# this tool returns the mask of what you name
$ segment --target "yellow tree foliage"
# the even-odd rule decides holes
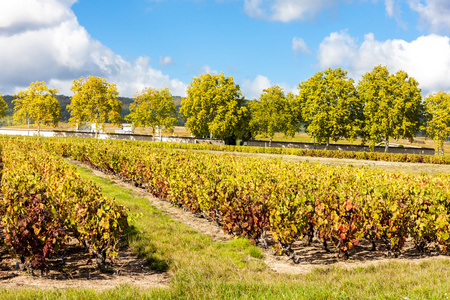
[[[2,97],[0,93],[0,118],[6,116],[6,110],[8,109],[8,105],[7,104]]]
[[[248,124],[250,117],[250,113],[248,109],[245,105],[245,101],[240,90],[239,85],[235,84],[233,77],[224,76],[223,73],[219,75],[204,74],[193,78],[187,89],[187,97],[182,100],[181,112],[186,120],[185,126],[197,137],[210,137],[211,135],[216,138],[232,140],[236,138],[242,138],[246,136],[248,132]]]
[[[14,95],[16,99],[14,101],[14,113],[13,118],[15,122],[24,124],[30,121],[38,125],[38,133],[40,136],[40,131],[41,125],[49,125],[56,127],[61,116],[61,110],[60,105],[55,96],[58,91],[57,89],[49,89],[45,82],[33,82],[25,91],[20,91]]]
[[[342,139],[352,139],[356,137],[360,131],[361,125],[362,103],[357,95],[353,80],[347,77],[347,71],[340,68],[335,69],[327,68],[329,69],[317,73],[307,80],[298,85],[299,93],[297,97],[297,104],[301,109],[302,118],[305,124],[305,131],[315,138],[318,143],[326,143],[326,150],[328,147],[331,139],[335,141]]]
[[[127,121],[131,121],[135,127],[141,127],[145,128],[148,127],[152,128],[153,133],[158,129],[173,132],[173,129],[178,120],[175,106],[168,88],[162,89],[158,89],[146,88],[135,98],[133,103],[130,106],[130,114],[126,118]]]
[[[365,119],[364,131],[369,140],[372,147],[377,143],[381,142],[385,142],[385,152],[387,152],[390,139],[407,139],[412,142],[421,125],[421,120],[423,115],[423,111],[421,91],[418,87],[418,82],[403,71],[399,71],[394,74],[390,74],[386,66],[376,66],[371,72],[367,72],[358,84],[358,93],[364,104],[364,121]]]
[[[444,155],[444,141],[447,140],[450,134],[450,94],[440,91],[438,93],[432,94],[427,97],[424,102],[425,110],[425,114],[427,122],[426,129],[426,134],[431,137],[432,137],[437,147],[437,153],[443,155]]]
[[[251,114],[250,126],[253,133],[262,135],[270,138],[269,147],[276,132],[283,132],[285,135],[294,136],[295,132],[299,130],[300,122],[295,111],[296,107],[293,102],[295,96],[291,93],[286,94],[279,86],[276,85],[264,90],[260,95],[259,99],[255,99],[249,103]]]
[[[70,103],[67,107],[71,115],[69,122],[74,126],[79,126],[89,124],[95,124],[97,133],[104,128],[105,123],[109,122],[119,126],[122,124],[122,119],[120,115],[122,110],[122,103],[118,98],[119,94],[115,84],[108,83],[106,79],[99,77],[89,76],[86,79],[82,77],[78,80],[74,80],[71,89],[74,94]]]

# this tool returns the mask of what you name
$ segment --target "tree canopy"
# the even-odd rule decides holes
[[[6,112],[8,108],[8,105],[7,104],[2,97],[0,93],[0,118],[1,118],[5,116],[6,116]]]
[[[218,75],[205,74],[194,78],[187,88],[187,97],[182,100],[181,112],[186,122],[185,126],[197,137],[212,137],[225,139],[242,138],[248,136],[248,126],[250,115],[248,108],[245,105],[245,101],[238,85],[234,83],[233,77],[227,77],[222,74]]]
[[[251,114],[250,129],[255,134],[261,134],[270,137],[269,147],[270,148],[273,137],[276,132],[283,132],[285,135],[294,136],[296,131],[298,131],[300,124],[296,114],[294,112],[295,106],[293,102],[294,97],[292,93],[285,94],[282,88],[276,85],[266,89],[265,88],[258,99],[255,99],[249,103]]]
[[[66,106],[70,113],[71,117],[69,122],[75,125],[96,124],[96,132],[103,130],[106,122],[109,122],[119,126],[122,122],[122,119],[120,115],[122,108],[122,103],[118,98],[119,94],[115,84],[108,83],[106,79],[100,77],[88,76],[87,80],[82,77],[78,80],[74,80],[71,89],[74,93],[70,105]]]
[[[173,128],[177,122],[177,114],[175,106],[168,88],[162,89],[145,88],[141,93],[137,95],[130,107],[130,114],[126,116],[126,120],[130,121],[137,127],[151,127],[154,134],[157,129],[163,130],[162,129],[173,132]]]
[[[49,125],[56,127],[61,116],[61,109],[58,101],[55,96],[58,91],[57,89],[49,89],[45,82],[33,82],[25,91],[20,91],[14,95],[16,99],[14,101],[14,113],[13,117],[14,121],[22,124],[31,121],[38,125],[38,133],[40,136],[40,131],[41,125]]]
[[[437,153],[443,155],[444,155],[444,141],[447,140],[450,134],[450,95],[444,92],[440,91],[438,93],[432,94],[425,98],[424,102],[426,121],[426,134],[431,137],[432,137],[437,147]]]
[[[414,137],[420,128],[423,112],[421,91],[418,87],[418,82],[403,71],[399,71],[394,74],[390,74],[386,66],[376,66],[371,72],[367,72],[359,83],[357,88],[360,97],[364,103],[364,132],[369,140],[372,147],[377,143],[381,142],[385,142],[385,151],[387,152],[389,145],[389,140],[404,138],[413,141]]]
[[[335,141],[346,138],[352,139],[356,137],[360,131],[361,127],[361,119],[362,103],[357,95],[353,80],[347,77],[347,72],[340,68],[334,69],[328,68],[327,70],[319,72],[307,80],[298,85],[299,93],[297,97],[297,104],[300,108],[305,127],[306,132],[315,138],[318,143],[326,143],[327,149],[331,139]]]

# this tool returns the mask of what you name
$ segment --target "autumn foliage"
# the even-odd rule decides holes
[[[31,269],[40,268],[43,272],[48,269],[47,260],[57,255],[66,247],[69,240],[74,238],[90,252],[102,268],[108,263],[113,261],[117,254],[119,238],[127,226],[127,216],[124,208],[114,204],[113,200],[105,198],[101,193],[100,189],[91,182],[82,179],[75,169],[49,149],[43,150],[39,144],[33,142],[4,140],[0,143],[3,166],[1,185],[3,196],[0,205],[3,216],[2,223],[5,234],[5,242],[8,249],[19,256],[24,263]]]
[[[373,169],[348,167],[335,167],[318,164],[286,162],[278,159],[259,159],[223,154],[215,154],[152,148],[143,143],[128,142],[125,148],[122,142],[92,143],[88,141],[49,141],[47,147],[54,148],[61,155],[84,161],[95,167],[116,175],[145,189],[157,196],[214,221],[230,234],[249,237],[256,242],[267,243],[266,235],[271,232],[274,242],[274,251],[285,253],[296,259],[290,247],[293,242],[316,235],[328,247],[334,247],[340,256],[348,257],[352,249],[364,239],[371,242],[382,241],[387,244],[391,254],[398,255],[403,248],[407,238],[412,239],[420,251],[430,246],[438,248],[445,254],[448,250],[450,223],[450,177],[444,175],[432,177],[424,175],[418,176],[395,174]]]

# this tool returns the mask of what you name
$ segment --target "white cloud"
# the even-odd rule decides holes
[[[243,80],[241,85],[241,89],[246,99],[251,99],[258,98],[264,89],[271,87],[271,83],[270,80],[266,77],[261,75],[257,75],[257,77],[252,81],[248,79]]]
[[[251,100],[259,97],[263,90],[273,86],[271,82],[268,77],[261,75],[257,75],[253,81],[246,79],[242,80],[242,84],[240,86],[242,92],[246,99]],[[294,93],[296,92],[296,89],[291,87],[285,83],[277,83],[277,85],[284,89],[285,93],[291,92]]]
[[[38,28],[43,28],[58,24],[74,16],[72,11],[67,8],[77,1],[75,0],[17,0],[13,1],[0,1],[0,33],[5,34],[12,34],[16,32],[25,31],[29,29],[34,30]]]
[[[256,18],[262,18],[265,16],[265,12],[264,11],[261,7],[263,0],[244,0],[244,9],[247,14],[251,17]]]
[[[130,96],[145,87],[168,87],[174,95],[185,95],[185,84],[178,80],[172,79],[150,66],[148,57],[141,57],[133,61],[127,61],[96,40],[92,39],[86,30],[79,23],[70,7],[76,0],[16,0],[14,1],[0,1],[0,43],[1,47],[0,64],[0,94],[11,94],[35,81],[45,81],[53,88],[58,88],[61,93],[71,95],[70,88],[73,80],[83,76],[91,75],[104,77],[111,83],[116,83],[122,96]]]
[[[394,18],[399,26],[405,30],[407,30],[407,23],[402,20],[401,13],[401,9],[399,4],[397,3],[400,1],[392,0],[385,0],[385,7],[386,13],[390,18]]]
[[[212,69],[209,65],[206,65],[201,67],[198,73],[200,74],[198,75],[206,74],[217,75],[220,73],[216,70]]]
[[[321,67],[337,66],[342,64],[346,64],[348,60],[351,60],[357,50],[357,46],[355,40],[345,31],[331,33],[331,34],[323,40],[319,46],[319,51],[318,55],[319,63]]]
[[[170,79],[169,75],[164,75],[161,71],[154,69],[149,66],[149,57],[141,57],[133,62],[123,61],[121,63],[121,70],[112,77],[117,85],[119,91],[124,94],[131,95],[147,87],[158,88],[168,87],[173,96],[186,96],[186,85],[178,79]]]
[[[408,0],[410,8],[419,13],[420,16],[425,25],[436,31],[444,29],[449,30],[450,28],[450,17],[449,19],[450,11],[450,1],[446,0]]]
[[[310,50],[303,39],[298,37],[294,37],[292,41],[292,47],[294,52],[299,52],[299,51],[307,54],[311,54],[311,52]]]
[[[313,1],[309,0],[244,0],[244,9],[247,14],[252,17],[287,22],[295,20],[305,20],[316,15],[316,14],[324,9],[337,4],[337,1],[327,0],[317,0]]]
[[[385,0],[385,2],[386,12],[389,17],[393,17],[395,13],[394,4],[394,0]]]
[[[432,34],[427,36],[422,36],[410,42],[398,39],[382,41],[376,41],[373,34],[366,34],[362,43],[357,45],[355,39],[351,37],[345,32],[333,33],[322,42],[319,53],[319,64],[322,68],[329,67],[342,67],[349,70],[349,75],[358,81],[364,73],[372,70],[375,65],[387,65],[391,73],[401,70],[405,71],[411,76],[417,79],[425,94],[439,90],[450,91],[450,41],[449,37]]]
[[[171,64],[175,64],[172,58],[169,56],[161,57],[160,55],[159,61],[159,65],[162,66],[166,66]]]
[[[315,1],[307,0],[244,0],[244,10],[250,17],[255,18],[275,21],[288,22],[297,20],[304,21],[311,19],[321,12],[334,6],[351,4],[357,2],[366,1],[368,0],[361,0],[357,1],[351,0],[313,0]],[[400,27],[406,30],[407,28],[405,23],[401,18],[401,13],[400,6],[396,4],[396,0],[384,0],[386,13],[390,17],[395,19]],[[446,0],[424,0],[429,2],[448,1]],[[419,2],[422,0],[407,0],[410,2]],[[372,0],[376,4],[379,0]],[[448,11],[447,14],[443,15],[444,16],[448,15]]]

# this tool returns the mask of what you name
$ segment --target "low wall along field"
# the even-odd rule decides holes
[[[163,142],[178,143],[201,144],[206,144],[223,145],[226,143],[222,140],[210,139],[201,139],[193,137],[162,136],[157,136],[138,134],[102,133],[96,134],[92,132],[72,131],[63,131],[41,130],[40,133],[34,129],[29,130],[25,129],[14,129],[0,128],[0,135],[32,136],[38,136],[39,133],[41,137],[71,137],[88,138],[109,139],[141,141],[148,141]]]
[[[366,146],[356,145],[340,144],[330,144],[327,150],[334,151],[364,152],[372,152],[385,153],[385,147],[375,146],[373,150]],[[431,148],[404,146],[402,147],[389,147],[387,154],[388,153],[411,154],[424,155],[435,155],[435,149]],[[286,148],[298,149],[321,150],[325,150],[325,145],[310,143],[281,142],[275,142],[277,141],[271,143],[271,147]],[[269,141],[251,140],[246,142],[248,146],[259,147],[269,147]]]

